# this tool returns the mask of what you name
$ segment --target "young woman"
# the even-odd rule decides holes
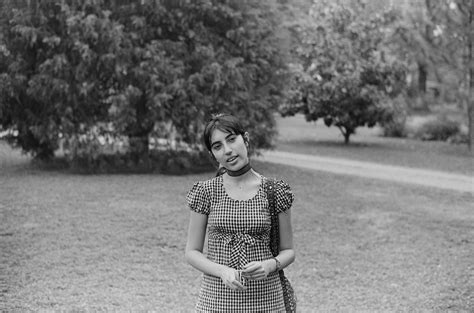
[[[267,196],[264,188],[265,178],[251,168],[248,155],[249,135],[242,127],[238,119],[230,115],[218,115],[211,119],[204,130],[204,143],[212,156],[225,172],[212,179],[195,183],[187,196],[188,205],[191,210],[186,250],[186,258],[189,263],[204,274],[196,308],[196,312],[285,312],[283,296],[278,270],[286,267],[294,261],[295,255],[293,247],[290,208],[293,201],[293,195],[288,184],[278,180],[275,186],[275,199],[279,222],[280,242],[280,253],[274,258],[269,247],[271,221]],[[208,229],[207,256],[202,253]]]

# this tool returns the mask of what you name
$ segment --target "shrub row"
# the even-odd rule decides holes
[[[212,164],[208,155],[206,152],[163,150],[152,150],[147,158],[138,158],[130,153],[118,154],[101,154],[93,158],[84,156],[79,156],[73,159],[70,163],[70,170],[75,173],[88,174],[107,174],[150,173],[160,173],[174,175],[180,175],[207,172],[213,171],[215,169]]]
[[[468,143],[468,136],[464,133],[461,130],[459,122],[454,121],[442,116],[435,119],[426,121],[415,129],[411,130],[407,129],[406,119],[396,119],[389,123],[382,125],[383,132],[382,135],[386,137],[399,137],[397,138],[411,137],[422,140],[431,141],[447,141],[451,143]]]
[[[460,133],[460,128],[458,123],[454,121],[449,120],[446,118],[441,117],[436,119],[427,121],[421,125],[421,126],[415,133],[415,138],[418,138],[422,140],[426,140],[445,141],[454,136]]]

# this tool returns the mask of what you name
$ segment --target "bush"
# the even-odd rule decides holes
[[[436,119],[425,122],[415,133],[415,137],[424,140],[428,140],[445,141],[452,137],[457,136],[460,132],[460,128],[458,123],[454,121],[450,120],[445,117],[441,117]]]
[[[448,138],[447,142],[454,144],[468,144],[469,140],[469,138],[468,134],[462,133],[458,133]]]
[[[208,172],[216,170],[212,163],[210,156],[206,151],[185,151],[168,150],[164,151],[153,151],[150,157],[152,164],[155,164],[154,171],[156,172],[173,175],[180,175],[196,173]]]
[[[207,153],[203,152],[189,151],[157,150],[151,151],[148,159],[141,159],[133,161],[133,157],[129,153],[121,154],[103,154],[97,155],[94,159],[87,156],[77,156],[71,163],[70,170],[76,173],[85,174],[103,174],[160,173],[174,175],[181,175],[214,171],[215,169]]]
[[[400,96],[394,99],[391,99],[389,104],[391,108],[391,118],[381,123],[383,131],[382,135],[385,137],[393,137],[402,138],[407,137],[408,134],[406,126],[407,116],[407,104],[405,100],[402,96]]]
[[[390,122],[384,123],[382,126],[383,131],[382,134],[385,137],[390,137],[403,138],[407,137],[408,133],[406,129],[406,118],[404,119],[396,119]]]

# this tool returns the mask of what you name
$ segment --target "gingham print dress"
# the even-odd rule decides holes
[[[267,196],[263,185],[264,177],[257,193],[249,200],[234,200],[226,193],[223,183],[223,177],[219,176],[212,179],[195,183],[187,196],[188,206],[195,212],[208,215],[208,237],[207,258],[211,261],[229,266],[236,269],[242,269],[246,263],[254,261],[262,261],[273,257],[269,247],[271,221]],[[235,291],[225,286],[219,277],[204,274],[196,308],[196,312],[285,312],[282,289],[278,274],[274,272],[261,281],[243,280],[247,289],[243,291]],[[275,198],[278,212],[286,211],[291,207],[294,197],[289,185],[282,181],[278,181],[275,189]]]

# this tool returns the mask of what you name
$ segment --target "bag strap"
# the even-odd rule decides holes
[[[269,204],[269,208],[271,219],[270,242],[270,250],[275,258],[279,253],[279,224],[278,213],[276,207],[276,203],[275,190],[277,185],[275,179],[265,179],[265,187]],[[290,283],[286,277],[283,270],[280,270],[278,273],[282,287],[285,306],[285,311],[294,313],[296,310],[296,297],[294,293],[293,289]]]
[[[269,208],[271,220],[270,241],[270,249],[273,256],[277,256],[279,253],[279,225],[277,209],[276,208],[275,189],[277,185],[276,180],[272,178],[273,179],[266,179],[266,185],[267,197],[269,204]]]

